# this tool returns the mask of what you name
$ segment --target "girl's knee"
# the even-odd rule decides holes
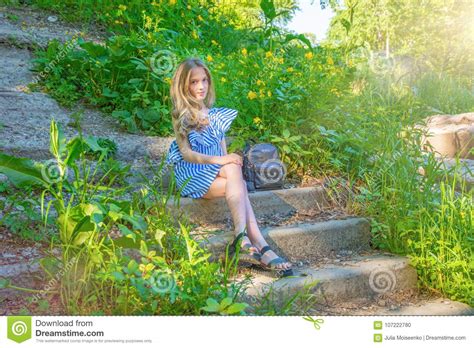
[[[224,164],[225,172],[226,176],[228,177],[235,176],[242,176],[242,167],[238,164],[233,163],[229,163],[225,165]]]

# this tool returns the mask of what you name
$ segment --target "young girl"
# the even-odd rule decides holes
[[[258,228],[255,216],[249,199],[246,185],[242,173],[242,158],[237,153],[227,154],[226,143],[224,137],[232,122],[238,114],[238,110],[222,107],[213,107],[215,99],[215,93],[211,75],[207,67],[199,58],[188,58],[179,64],[173,77],[170,92],[173,104],[172,121],[176,139],[172,142],[167,155],[166,162],[173,165],[175,177],[182,197],[200,198],[209,199],[221,197],[225,197],[232,216],[236,236],[231,246],[234,253],[239,241],[241,245],[241,259],[252,262],[267,270],[276,271],[277,275],[287,276],[292,274],[291,264],[271,250]]]

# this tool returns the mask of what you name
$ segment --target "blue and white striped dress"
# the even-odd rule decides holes
[[[166,157],[166,165],[174,167],[175,178],[182,197],[200,198],[207,193],[210,186],[215,179],[222,165],[216,164],[201,164],[188,162],[184,160],[177,144],[176,139],[172,141]],[[225,135],[226,131],[230,128],[232,122],[236,117],[239,111],[229,108],[222,107],[218,108],[211,108],[208,113],[209,123],[201,132],[192,129],[188,134],[188,139],[192,150],[203,154],[215,156],[220,156],[224,155],[221,142]],[[189,182],[185,182],[189,179]]]

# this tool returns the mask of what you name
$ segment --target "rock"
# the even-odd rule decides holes
[[[47,20],[50,22],[57,22],[58,18],[55,16],[50,16],[46,18],[48,19]]]
[[[442,156],[446,156],[452,158],[459,154],[461,158],[474,159],[474,153],[469,153],[474,147],[474,113],[465,113],[457,115],[438,115],[432,116],[427,119],[426,127],[420,126],[418,128],[427,129],[429,133],[423,140],[423,145],[425,150],[429,150],[428,145],[432,146],[434,151]]]

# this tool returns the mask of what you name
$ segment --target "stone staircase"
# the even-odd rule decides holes
[[[416,270],[410,265],[408,258],[371,249],[370,242],[371,237],[369,221],[362,217],[348,216],[330,200],[323,187],[308,187],[279,190],[254,192],[249,196],[263,235],[275,250],[296,265],[295,276],[279,279],[267,274],[262,274],[256,269],[243,270],[236,282],[247,278],[250,282],[242,299],[251,302],[257,302],[271,293],[272,303],[277,308],[284,306],[288,299],[298,293],[312,293],[316,300],[304,311],[316,314],[361,315],[474,315],[474,309],[463,303],[450,301],[439,296],[429,295],[418,290]],[[199,226],[193,233],[202,246],[210,250],[215,259],[222,258],[226,246],[233,238],[229,211],[224,198],[211,200],[182,198],[178,207],[169,206],[181,217],[185,216]]]
[[[270,303],[277,311],[286,306],[288,299],[297,294],[310,295],[313,299],[303,308],[296,308],[291,314],[332,315],[474,315],[474,309],[465,304],[449,300],[438,295],[422,293],[417,286],[417,274],[407,258],[372,249],[370,245],[370,225],[367,219],[348,215],[330,200],[321,186],[249,193],[249,197],[261,230],[269,244],[280,254],[288,258],[295,266],[295,276],[279,279],[254,269],[241,268],[238,276],[233,280],[237,283],[246,280],[246,290],[240,299],[252,304],[260,303],[264,298],[271,298]],[[222,255],[228,242],[232,239],[232,221],[224,198],[211,200],[182,198],[178,205],[171,203],[169,207],[175,215],[193,222],[192,236],[217,259]],[[44,247],[38,244],[16,246],[1,235],[2,241],[0,249],[0,277],[12,279],[17,285],[41,289],[44,285],[44,277],[39,266],[39,258],[45,256]],[[13,310],[25,301],[25,294],[12,290],[0,290],[0,315],[10,314],[7,309]]]
[[[37,45],[44,46],[52,39],[57,39],[63,42],[81,30],[65,23],[47,24],[48,14],[8,10],[18,15],[22,19],[17,24],[6,19],[6,12],[0,8],[0,151],[7,154],[39,160],[48,160],[52,158],[49,149],[49,127],[53,118],[61,125],[65,135],[68,139],[80,133],[75,126],[75,115],[81,114],[81,123],[83,134],[111,139],[117,144],[116,158],[126,164],[130,164],[132,172],[142,171],[146,166],[145,158],[160,159],[167,150],[173,138],[167,137],[148,136],[141,134],[128,134],[114,118],[104,116],[100,111],[80,106],[70,109],[62,107],[46,93],[30,91],[28,84],[35,82],[35,76],[31,70],[33,56],[30,50]],[[98,35],[85,34],[85,39],[99,41]],[[20,25],[23,21],[29,25]]]

